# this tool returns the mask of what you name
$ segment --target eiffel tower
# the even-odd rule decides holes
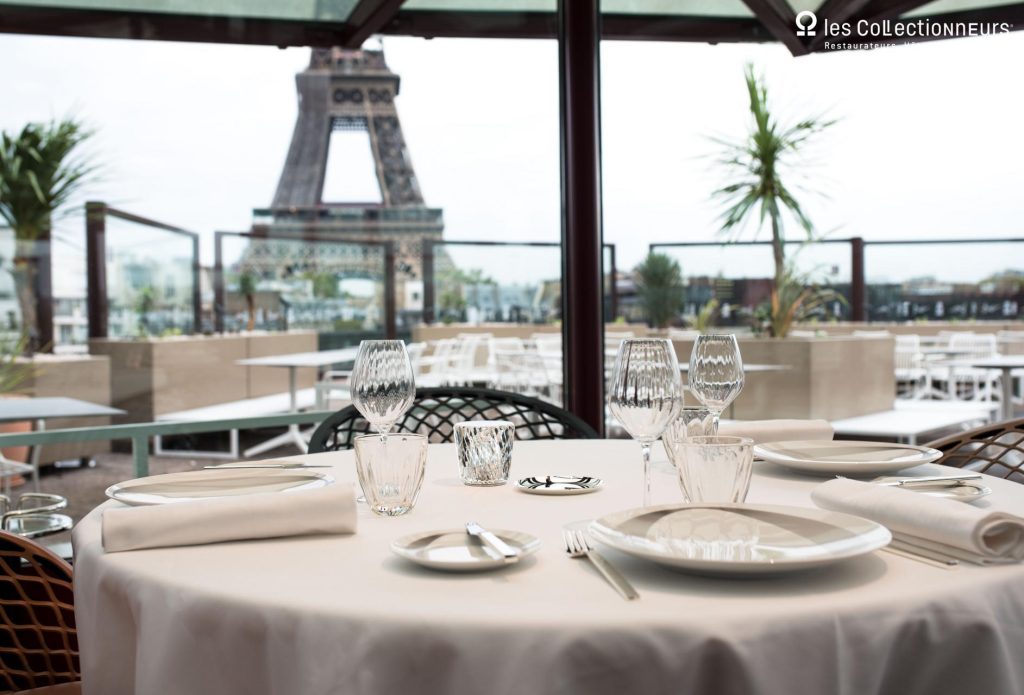
[[[395,102],[401,80],[386,64],[383,49],[350,50],[331,48],[313,50],[309,66],[296,76],[299,110],[289,150],[270,209],[254,210],[254,231],[266,231],[273,236],[313,234],[341,242],[392,241],[395,249],[397,309],[403,309],[406,282],[423,278],[421,252],[424,239],[440,240],[443,232],[442,209],[426,207],[408,152]],[[368,134],[380,196],[380,203],[323,201],[331,133],[337,130],[364,131]],[[281,262],[293,244],[275,246],[264,244],[247,257],[247,266]],[[363,258],[367,275],[380,270],[378,261],[363,254],[356,254],[344,261],[347,273]],[[335,267],[342,259],[334,258]]]

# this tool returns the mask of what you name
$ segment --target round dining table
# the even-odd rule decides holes
[[[626,440],[516,441],[512,478],[553,474],[597,476],[605,482],[597,492],[570,497],[526,494],[513,486],[467,487],[459,481],[456,449],[448,444],[430,445],[425,480],[416,508],[405,516],[381,519],[359,504],[357,534],[297,537],[103,553],[100,518],[110,501],[92,511],[75,529],[75,600],[85,695],[159,694],[558,695],[709,693],[717,695],[1024,693],[1024,565],[940,567],[881,550],[816,570],[743,579],[688,575],[605,548],[599,549],[639,591],[639,600],[624,601],[587,561],[566,557],[562,527],[641,505],[640,446]],[[462,528],[467,521],[536,535],[542,547],[533,555],[497,571],[466,574],[445,573],[414,565],[391,552],[391,541],[411,533]],[[811,490],[823,481],[757,461],[748,502],[812,508]],[[1018,513],[1024,509],[1024,486],[985,476],[994,493],[977,505]],[[338,482],[356,480],[353,453],[344,451],[293,458],[323,465]],[[655,502],[682,501],[672,470],[659,446],[654,467]],[[951,471],[930,463],[911,471],[916,476]]]

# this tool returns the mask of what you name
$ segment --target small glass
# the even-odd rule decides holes
[[[458,423],[453,427],[460,465],[460,476],[464,484],[474,486],[496,486],[505,484],[508,480],[516,425],[507,421],[468,421]]]
[[[675,449],[675,462],[679,472],[680,487],[686,503],[736,503],[745,501],[751,483],[753,455],[753,440],[749,438],[716,435],[712,436],[697,436],[678,443]]]
[[[382,516],[398,516],[410,512],[415,504],[424,479],[428,440],[426,435],[401,433],[382,438],[379,434],[369,434],[357,436],[354,441],[358,479],[368,505],[373,512]]]
[[[705,407],[695,406],[688,406],[682,408],[677,416],[667,427],[662,437],[663,444],[670,461],[675,465],[675,449],[678,443],[688,440],[696,436],[709,436],[717,434],[717,423],[711,410]]]

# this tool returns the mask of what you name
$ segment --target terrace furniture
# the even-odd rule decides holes
[[[478,419],[504,419],[516,424],[516,439],[589,439],[598,437],[596,432],[587,424],[567,411],[544,401],[514,393],[490,389],[447,387],[447,388],[418,388],[413,405],[392,428],[392,432],[405,432],[427,434],[431,442],[452,442],[454,434],[454,425],[459,422]],[[348,406],[328,418],[317,427],[310,440],[309,453],[317,453],[351,448],[355,437],[373,431],[354,406]]]
[[[832,421],[836,438],[877,438],[915,445],[926,435],[956,428],[963,428],[990,421],[998,406],[994,403],[896,400],[892,410]]]
[[[1000,372],[1001,394],[1000,402],[1001,408],[1001,419],[1010,420],[1014,418],[1014,402],[1013,381],[1015,372],[1019,375],[1024,369],[1024,355],[998,356],[975,359],[957,360],[955,364],[963,364],[970,368],[989,374],[996,372]],[[990,380],[990,376],[985,376],[986,380]]]
[[[0,531],[0,691],[31,689],[30,693],[41,695],[48,693],[78,693],[76,683],[81,676],[71,567],[57,555],[28,539],[5,531]]]
[[[897,390],[897,398],[921,399],[927,395],[928,389],[928,373],[924,366],[924,357],[921,351],[920,336],[915,334],[895,336],[895,344],[894,361]],[[901,390],[901,385],[906,389],[910,390]]]
[[[124,415],[124,410],[72,398],[60,397],[42,397],[36,398],[0,399],[0,423],[27,421],[34,421],[36,431],[45,430],[45,421],[49,419],[72,419],[107,416]],[[31,472],[35,491],[39,491],[39,471],[41,447],[37,446],[32,448],[28,464],[7,460],[0,454],[0,476],[4,480],[3,490],[6,495],[10,492],[9,476],[24,472]]]
[[[928,445],[943,452],[943,457],[937,462],[943,465],[961,468],[1003,478],[1019,483],[1024,483],[1024,418],[984,426],[928,443]]]
[[[165,423],[174,422],[205,422],[217,420],[234,420],[244,418],[252,418],[300,411],[315,407],[317,399],[316,388],[299,389],[294,395],[290,393],[282,393],[221,403],[214,405],[167,413],[156,418],[157,422]],[[229,434],[229,448],[228,452],[169,449],[164,447],[162,435],[154,435],[154,453],[159,456],[197,457],[234,460],[240,458],[238,429],[230,429]],[[249,456],[253,450],[247,450],[244,455]]]
[[[298,412],[301,406],[298,400],[297,373],[298,368],[313,368],[320,370],[334,365],[350,363],[354,361],[358,352],[358,346],[342,349],[251,358],[235,361],[238,365],[288,368],[290,405],[288,412]],[[297,425],[290,425],[285,433],[244,451],[243,456],[248,457],[257,455],[289,443],[304,451],[306,446],[306,438]]]
[[[622,601],[593,570],[565,557],[562,526],[640,505],[642,477],[636,443],[629,440],[516,441],[511,469],[514,479],[563,472],[601,477],[605,487],[593,494],[564,498],[531,497],[506,487],[468,488],[459,483],[455,445],[430,445],[420,501],[407,517],[381,518],[360,507],[358,532],[350,536],[307,536],[103,554],[100,535],[103,504],[76,526],[76,587],[85,681],[92,692],[108,695],[215,692],[219,695],[346,693],[593,695],[693,693],[823,694],[828,693],[1013,693],[1024,680],[1024,630],[1024,564],[982,567],[964,564],[951,571],[882,551],[824,569],[768,579],[724,579],[683,574],[601,548],[641,594],[639,601]],[[469,520],[535,535],[542,544],[535,555],[497,573],[447,575],[406,564],[388,548],[396,538],[417,532],[462,527]],[[811,507],[810,493],[823,479],[756,464],[749,502]],[[989,510],[1017,513],[1024,507],[1024,486],[987,476]],[[323,470],[344,484],[356,480],[354,452],[338,451],[292,459],[334,467]],[[914,475],[951,474],[958,470],[926,463]]]
[[[34,540],[72,529],[72,519],[66,515],[57,513],[67,507],[67,498],[59,495],[44,493],[22,493],[16,502],[6,495],[0,495],[0,530]]]

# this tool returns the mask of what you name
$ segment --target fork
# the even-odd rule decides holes
[[[582,531],[563,530],[563,534],[567,555],[571,558],[586,557],[593,565],[623,598],[627,600],[638,599],[639,595],[625,577],[612,565],[595,551],[591,547],[586,537]]]

